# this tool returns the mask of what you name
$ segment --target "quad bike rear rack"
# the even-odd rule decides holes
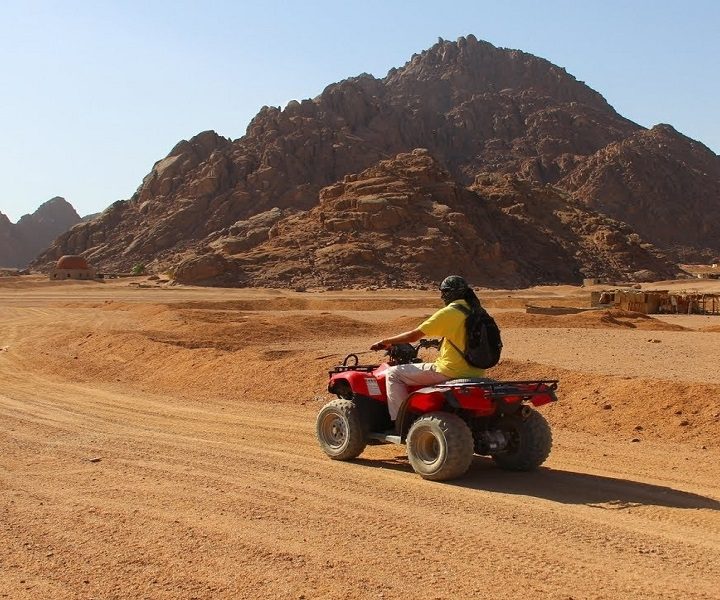
[[[476,379],[467,379],[451,380],[432,386],[442,388],[460,388],[479,387],[485,389],[488,397],[494,399],[500,399],[510,396],[520,396],[524,399],[528,399],[535,396],[546,395],[550,392],[554,392],[558,386],[559,380],[527,380],[497,381],[480,378]],[[523,390],[520,386],[527,387]]]

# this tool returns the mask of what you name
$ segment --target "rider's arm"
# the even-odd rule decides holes
[[[370,350],[377,350],[387,348],[392,345],[404,343],[411,343],[419,340],[425,336],[422,330],[418,328],[411,331],[405,332],[389,338],[386,338],[372,345]]]

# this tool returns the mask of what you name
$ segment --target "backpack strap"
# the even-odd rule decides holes
[[[461,356],[467,364],[467,360],[465,359],[464,352],[459,349],[449,338],[442,338],[446,341],[451,345],[451,347],[455,349],[457,353]]]
[[[456,309],[463,313],[467,318],[471,313],[471,309],[459,304],[451,303],[449,307]],[[448,342],[456,351],[467,364],[464,352],[448,338],[443,339]]]
[[[471,309],[459,304],[455,304],[453,303],[448,306],[455,309],[456,309],[463,313],[467,316],[469,316],[471,312]]]

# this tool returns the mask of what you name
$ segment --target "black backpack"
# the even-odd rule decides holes
[[[458,309],[466,315],[465,323],[466,333],[466,347],[463,353],[451,340],[447,340],[463,357],[469,365],[485,369],[495,366],[499,362],[502,348],[502,343],[499,328],[493,318],[482,307],[472,310],[462,305],[452,304],[453,308]]]

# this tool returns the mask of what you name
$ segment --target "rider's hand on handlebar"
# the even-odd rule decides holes
[[[374,351],[383,350],[387,348],[387,345],[382,341],[381,341],[374,344],[370,347],[370,350]]]

